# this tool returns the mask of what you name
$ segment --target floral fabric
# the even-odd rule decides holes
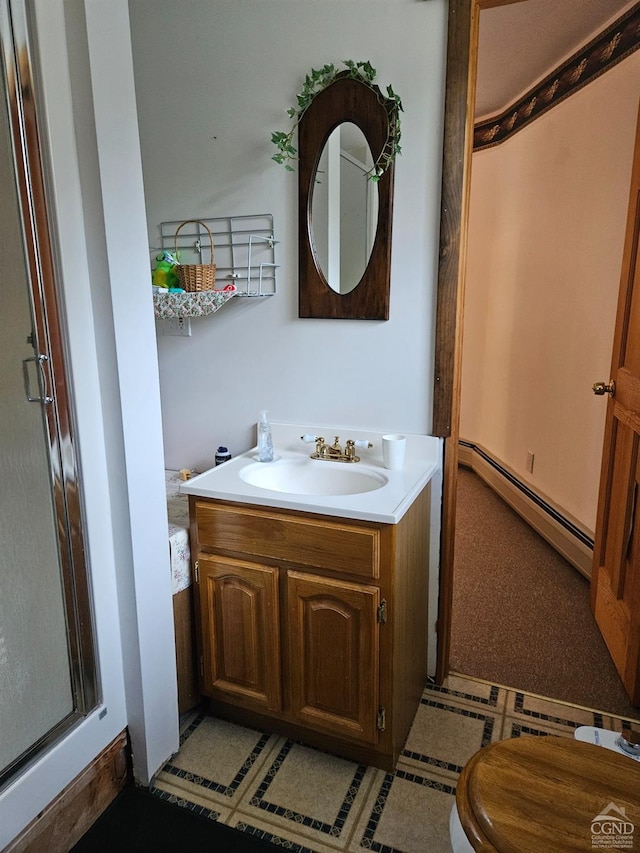
[[[211,290],[195,292],[177,293],[153,293],[153,299],[155,316],[164,319],[172,319],[187,316],[192,317],[205,316],[215,312],[231,298],[235,295],[236,289],[234,285],[232,290]]]
[[[168,529],[172,583],[173,595],[191,586],[189,523],[188,496],[179,494],[180,481],[177,471],[165,471],[168,515]]]

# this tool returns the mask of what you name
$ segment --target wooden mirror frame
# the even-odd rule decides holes
[[[392,105],[378,89],[350,76],[348,71],[342,73],[325,89],[318,93],[303,115],[298,128],[299,170],[299,318],[389,320],[392,206],[394,165],[392,161],[378,182],[378,220],[375,239],[367,266],[358,284],[349,293],[339,294],[330,287],[319,265],[313,239],[312,204],[316,172],[323,149],[332,131],[343,122],[352,122],[364,133],[375,162],[387,143]]]

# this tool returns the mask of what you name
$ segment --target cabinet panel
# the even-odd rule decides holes
[[[377,610],[379,599],[379,588],[290,571],[287,576],[292,705],[292,713],[297,722],[319,728],[337,736],[373,743],[378,740],[377,719],[379,689],[378,684],[379,656]]]
[[[346,523],[267,511],[256,508],[233,507],[196,501],[198,538],[201,546],[277,560],[370,578],[378,578],[380,562],[380,530],[373,526],[352,522]]]
[[[278,588],[278,569],[228,558],[207,557],[199,555],[199,587],[203,642],[204,672],[204,693],[226,701],[235,698],[258,708],[278,710],[282,707],[281,691]]]

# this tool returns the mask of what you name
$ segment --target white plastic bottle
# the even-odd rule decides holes
[[[268,418],[268,412],[265,410],[261,410],[257,429],[258,435],[258,458],[260,462],[272,462],[274,459],[274,452],[270,424]]]

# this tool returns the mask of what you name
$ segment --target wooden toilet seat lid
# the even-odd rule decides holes
[[[640,850],[640,763],[605,748],[563,737],[543,736],[515,738],[494,743],[478,751],[466,765],[458,782],[456,800],[460,821],[475,850],[485,853],[565,853],[596,850],[594,835],[611,830],[611,823],[603,829],[603,821],[593,823],[601,814],[610,814],[612,820],[623,821],[626,814],[625,844],[632,835],[632,850]],[[608,849],[626,849],[621,846]]]

